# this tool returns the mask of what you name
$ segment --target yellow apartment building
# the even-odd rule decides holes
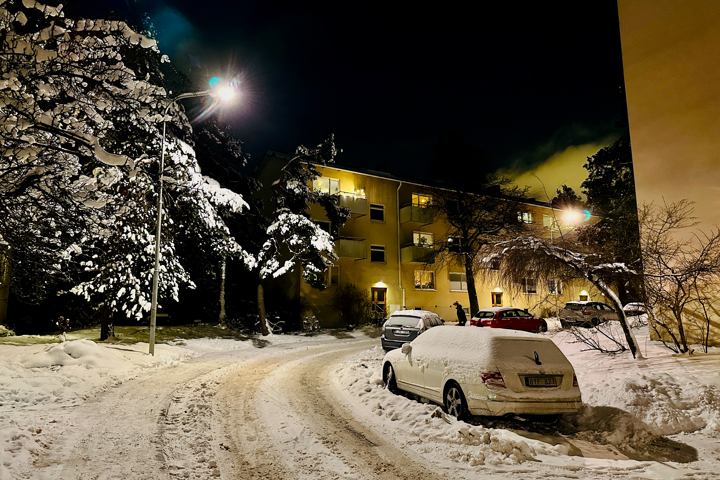
[[[435,312],[446,320],[456,321],[456,312],[452,305],[456,300],[465,307],[469,306],[465,268],[461,263],[442,265],[433,262],[433,244],[446,236],[447,228],[442,219],[435,216],[433,210],[425,207],[433,202],[433,194],[439,187],[425,184],[417,180],[399,178],[387,173],[333,164],[328,166],[315,165],[322,175],[312,184],[313,189],[339,195],[340,205],[350,209],[351,215],[335,240],[335,251],[339,258],[328,272],[325,290],[320,291],[311,287],[302,280],[297,270],[284,279],[289,296],[303,296],[324,327],[338,326],[342,323],[339,314],[330,307],[331,296],[338,285],[352,283],[369,293],[376,308],[384,310],[387,315],[399,309],[422,309]],[[538,290],[533,279],[529,278],[520,288],[520,293],[475,280],[480,308],[495,306],[510,306],[526,308],[536,315],[553,315],[553,305],[561,307],[568,300],[602,300],[601,294],[592,289],[588,282],[577,281],[568,285],[557,283],[551,292]],[[543,224],[548,236],[557,235],[560,228],[550,220],[554,217],[549,204],[530,200],[526,202],[524,213],[519,213],[518,221]],[[268,152],[255,171],[270,200],[270,186],[279,176],[279,171],[292,157],[276,152]],[[321,206],[313,205],[309,212],[313,220],[330,231],[328,221]]]

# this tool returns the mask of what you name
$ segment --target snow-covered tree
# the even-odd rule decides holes
[[[318,164],[325,165],[333,162],[337,152],[332,134],[327,140],[312,150],[302,146],[297,148],[294,157],[281,169],[280,178],[272,185],[275,205],[273,218],[266,230],[266,240],[263,244],[257,259],[260,279],[258,289],[258,308],[264,335],[268,333],[265,318],[263,279],[275,278],[301,267],[301,275],[308,284],[321,290],[325,288],[324,273],[337,257],[334,251],[334,243],[331,235],[310,219],[308,212],[310,204],[318,204],[322,206],[335,231],[344,224],[350,214],[348,209],[338,206],[337,196],[310,189],[312,181],[321,176],[314,165]]]
[[[175,254],[174,237],[181,235],[203,241],[199,248],[209,248],[223,255],[243,255],[243,251],[230,235],[219,210],[240,211],[245,205],[242,198],[201,175],[192,147],[173,134],[189,135],[191,128],[179,105],[172,104],[167,119],[162,115],[171,98],[162,86],[163,79],[158,66],[168,58],[159,54],[155,41],[135,32],[122,21],[64,19],[61,9],[33,2],[8,0],[0,6],[0,27],[2,34],[0,73],[0,184],[0,242],[8,253],[15,277],[34,279],[30,283],[44,286],[49,282],[36,279],[39,272],[49,275],[64,275],[80,260],[86,280],[71,290],[109,312],[120,311],[138,319],[149,309],[150,281],[153,269],[152,263],[159,175],[166,177],[168,214],[161,253],[160,282],[162,296],[176,298],[179,284],[192,282]],[[167,138],[166,170],[159,172],[163,121],[178,122]],[[252,264],[253,259],[245,253],[244,258]]]
[[[600,254],[578,251],[575,239],[567,237],[561,242],[552,242],[547,239],[527,235],[517,237],[511,240],[497,243],[493,248],[493,253],[486,258],[499,262],[499,269],[494,272],[500,282],[508,289],[517,289],[529,272],[533,272],[536,276],[539,285],[547,285],[552,280],[570,281],[581,278],[589,281],[605,295],[616,310],[623,330],[628,347],[635,358],[642,358],[637,343],[623,310],[623,305],[616,290],[612,286],[626,283],[628,279],[638,276],[637,272],[629,269],[623,263],[607,263]]]

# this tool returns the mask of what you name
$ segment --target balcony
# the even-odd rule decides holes
[[[357,260],[366,259],[368,251],[366,241],[365,239],[349,237],[341,237],[335,241],[335,253],[341,258],[352,258]]]
[[[403,224],[422,226],[432,224],[434,221],[434,211],[429,208],[412,205],[405,205],[400,210],[400,223]]]
[[[358,217],[364,216],[368,214],[368,202],[363,190],[353,192],[345,192],[343,191],[339,192],[339,206],[349,208],[351,215]]]
[[[412,244],[401,247],[401,263],[423,263],[430,264],[434,263],[435,253],[433,247],[421,246]]]

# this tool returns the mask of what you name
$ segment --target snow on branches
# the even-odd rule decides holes
[[[178,239],[198,242],[198,248],[218,256],[241,256],[248,265],[255,262],[231,236],[222,216],[240,212],[248,206],[241,196],[222,188],[213,180],[202,176],[193,149],[181,140],[168,135],[166,169],[159,173],[163,122],[177,121],[181,132],[188,135],[192,129],[180,106],[173,104],[166,117],[163,112],[169,101],[159,66],[162,59],[155,41],[135,32],[123,21],[83,19],[76,21],[64,17],[60,7],[48,7],[34,1],[8,0],[0,3],[0,142],[0,237],[6,246],[0,253],[11,258],[16,289],[24,276],[29,285],[48,283],[33,281],[40,275],[71,276],[67,274],[79,263],[85,279],[71,290],[97,305],[140,319],[148,307],[154,255],[154,230],[159,193],[168,200],[161,254],[160,278],[161,294],[177,299],[179,286],[193,283],[175,253]],[[163,192],[158,192],[158,177],[173,180]]]

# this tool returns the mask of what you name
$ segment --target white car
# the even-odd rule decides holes
[[[459,328],[455,326],[439,326],[428,330],[411,342],[386,354],[383,361],[383,380],[391,391],[398,389],[417,395],[444,406],[449,414],[461,418],[471,415],[499,416],[504,415],[555,415],[578,412],[582,405],[581,394],[573,367],[556,345],[548,338],[520,331],[485,328]]]

